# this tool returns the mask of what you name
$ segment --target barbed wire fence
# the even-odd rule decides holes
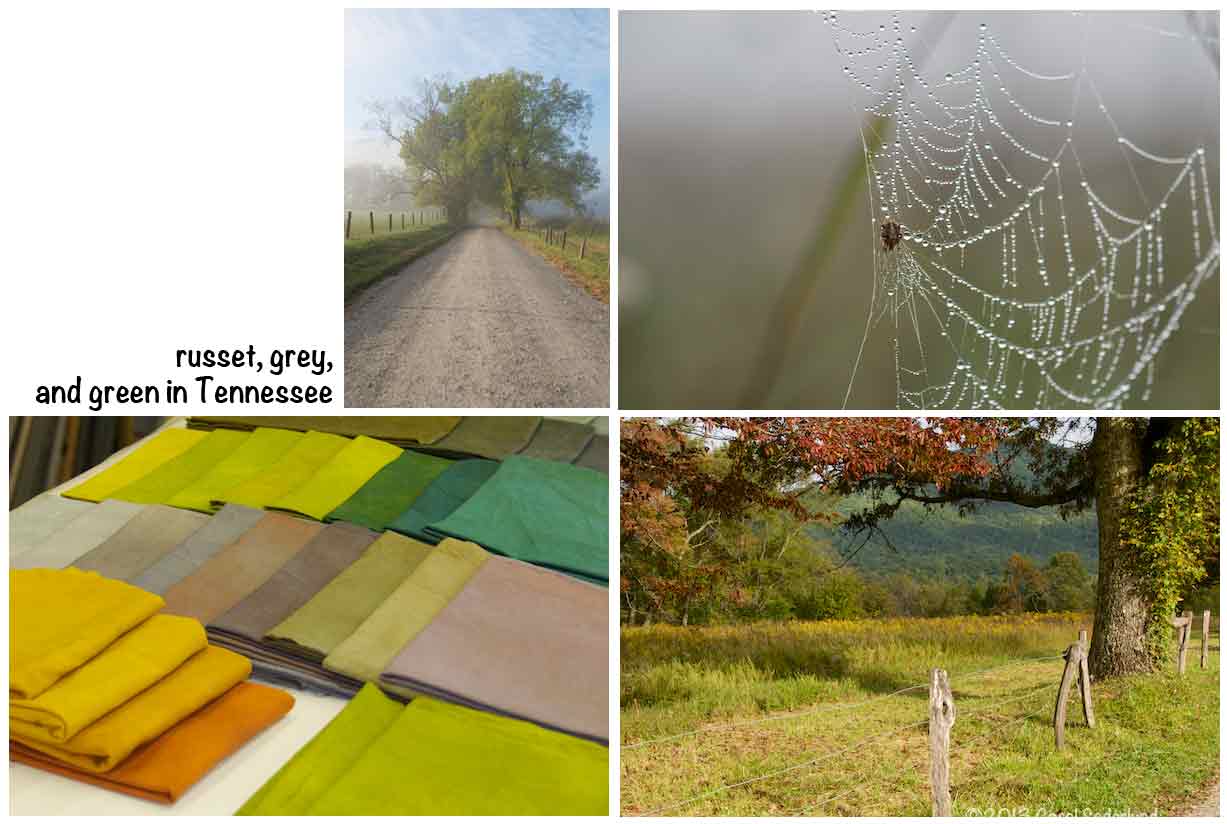
[[[911,777],[926,776],[934,816],[951,815],[951,762],[959,770],[969,767],[977,745],[1024,725],[1048,712],[1057,750],[1063,746],[1067,706],[1074,683],[1078,683],[1086,727],[1093,727],[1095,722],[1086,657],[1089,646],[1088,632],[1082,629],[1077,640],[1061,653],[1017,660],[995,666],[949,675],[942,668],[931,669],[929,682],[912,684],[862,701],[830,705],[699,728],[622,745],[622,752],[642,750],[698,736],[717,739],[727,732],[826,714],[851,713],[909,693],[929,690],[929,717],[861,737],[805,760],[717,786],[690,796],[629,815],[643,817],[692,814],[684,811],[705,800],[714,799],[768,781],[803,773],[838,758],[911,735],[919,728],[928,727],[929,748],[916,748],[927,757],[907,759],[898,769],[868,782],[851,769],[843,779],[852,783],[784,815],[802,816],[818,814],[839,800]],[[950,740],[955,724],[955,704],[951,685],[965,696],[973,680],[1000,671],[1063,660],[1061,671],[1043,672],[1029,684],[1013,687],[1022,693],[985,703],[966,697],[959,699],[957,716],[959,730],[971,728],[978,733],[967,740]],[[1177,672],[1184,674],[1184,660],[1194,622],[1190,612],[1172,621],[1178,641]],[[1206,668],[1211,619],[1207,610],[1201,618],[1201,667]],[[1000,711],[1015,704],[1024,714]],[[986,731],[978,732],[981,723],[990,725]],[[858,816],[872,813],[859,809]]]

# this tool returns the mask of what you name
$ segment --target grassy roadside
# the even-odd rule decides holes
[[[537,231],[529,229],[516,230],[508,224],[502,224],[500,229],[563,272],[568,279],[602,302],[608,304],[610,289],[609,260],[609,235],[594,235],[589,238],[583,259],[579,258],[581,234],[575,233],[568,237],[566,251],[555,245],[547,244]]]
[[[950,674],[957,715],[951,741],[951,780],[955,815],[1178,814],[1203,796],[1218,770],[1219,669],[1218,638],[1212,634],[1208,669],[1197,666],[1198,637],[1194,638],[1188,673],[1181,679],[1172,671],[1095,683],[1096,728],[1085,728],[1076,700],[1071,702],[1066,750],[1054,751],[1051,717],[1063,661],[1045,659],[1069,644],[1089,618],[1060,615],[916,620],[764,623],[736,627],[623,629],[622,636],[622,813],[645,814],[744,780],[750,783],[659,812],[663,815],[928,816],[927,687],[891,695],[926,680],[929,666],[943,666]],[[701,733],[636,747],[636,743],[697,730]]]
[[[414,260],[443,244],[455,233],[456,228],[446,224],[437,224],[389,234],[363,237],[346,241],[344,252],[344,292],[346,302],[365,287],[385,276],[395,273]]]

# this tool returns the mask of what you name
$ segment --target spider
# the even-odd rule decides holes
[[[885,252],[890,252],[900,243],[903,238],[903,230],[900,225],[889,218],[881,226],[881,238]]]

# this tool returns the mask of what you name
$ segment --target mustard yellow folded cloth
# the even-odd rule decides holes
[[[73,737],[86,727],[158,682],[207,645],[206,635],[200,623],[188,618],[166,615],[154,615],[116,641],[96,656],[59,680],[37,697],[29,699],[10,698],[10,734],[50,744],[59,744]]]
[[[305,482],[272,503],[268,504],[269,508],[294,512],[322,521],[332,511],[352,496],[381,469],[399,457],[403,450],[388,443],[359,435],[347,444]]]
[[[209,646],[194,655],[171,673],[62,744],[52,744],[27,738],[11,729],[10,735],[13,740],[67,764],[89,772],[102,773],[114,768],[138,747],[154,739],[246,679],[250,675],[251,665],[248,659],[219,647]]]
[[[214,503],[232,503],[257,508],[264,508],[307,481],[325,464],[349,443],[349,439],[338,435],[318,432],[308,432],[277,461],[258,474],[219,495]]]
[[[162,598],[122,582],[107,579],[95,573],[70,568],[10,570],[9,652],[10,662],[10,698],[35,698],[67,674],[87,662],[125,633],[159,611],[164,603]]]
[[[166,430],[151,437],[126,456],[111,466],[63,493],[66,497],[99,502],[114,495],[117,491],[142,478],[172,459],[177,457],[204,439],[207,433],[199,431],[179,428]]]
[[[210,433],[187,450],[157,467],[153,471],[116,491],[111,497],[136,503],[155,504],[165,504],[178,492],[201,478],[250,438],[249,433],[230,431],[218,431]]]
[[[178,492],[167,501],[169,505],[208,513],[220,509],[220,504],[214,504],[223,494],[256,476],[277,462],[304,437],[303,433],[282,429],[256,428],[241,445],[213,467],[203,476]]]

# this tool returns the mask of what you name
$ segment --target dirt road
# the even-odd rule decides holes
[[[345,405],[352,407],[608,407],[609,367],[609,308],[566,280],[561,273],[495,228],[465,229],[445,245],[365,290],[345,308]]]

